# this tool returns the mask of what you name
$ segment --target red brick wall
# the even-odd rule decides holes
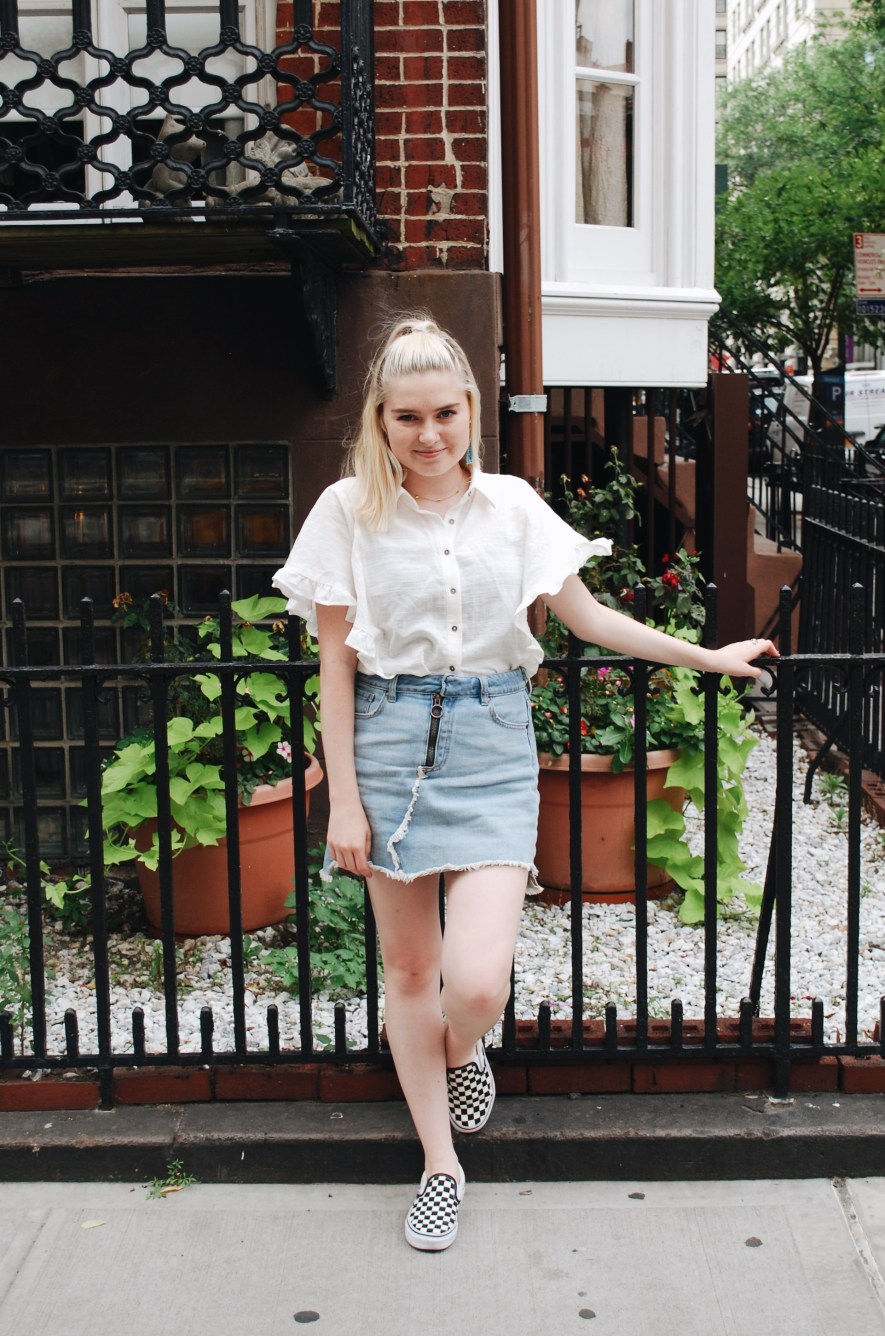
[[[380,262],[383,267],[402,270],[430,267],[481,268],[486,267],[488,221],[486,28],[484,0],[375,0],[377,179],[379,213],[388,228],[389,250]],[[337,45],[338,0],[324,0],[314,6],[316,37]],[[291,0],[279,0],[279,39],[291,25]]]

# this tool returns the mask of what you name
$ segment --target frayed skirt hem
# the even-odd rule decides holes
[[[374,871],[381,872],[392,880],[406,884],[411,883],[422,877],[433,875],[441,875],[447,872],[473,871],[495,866],[522,868],[528,873],[527,895],[532,896],[540,894],[542,889],[538,881],[537,868],[532,864],[514,860],[492,859],[468,864],[448,864],[422,870],[416,873],[404,873],[369,862],[369,867]],[[335,874],[352,876],[355,875],[342,869],[332,860],[327,860],[320,872],[322,881],[329,882]]]

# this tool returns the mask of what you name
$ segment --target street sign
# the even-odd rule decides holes
[[[885,316],[885,234],[871,233],[854,233],[855,284],[857,299],[857,314],[871,316]]]

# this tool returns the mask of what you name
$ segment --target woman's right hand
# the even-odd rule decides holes
[[[357,802],[331,803],[327,835],[327,844],[330,856],[341,870],[363,877],[371,877],[371,871],[368,862],[372,839],[370,827],[361,804]]]

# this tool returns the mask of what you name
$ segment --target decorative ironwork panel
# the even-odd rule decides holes
[[[4,0],[0,8],[0,221],[41,216],[45,221],[113,215],[148,220],[185,215],[210,219],[281,214],[297,217],[352,216],[373,240],[376,226],[372,0],[353,0],[341,6],[340,48],[318,39],[310,23],[296,22],[286,41],[267,50],[249,40],[253,0],[242,7],[234,0],[166,12],[165,0],[147,0],[146,12],[120,10],[114,0],[74,0],[71,11],[51,5],[39,15],[19,9],[17,0]]]

